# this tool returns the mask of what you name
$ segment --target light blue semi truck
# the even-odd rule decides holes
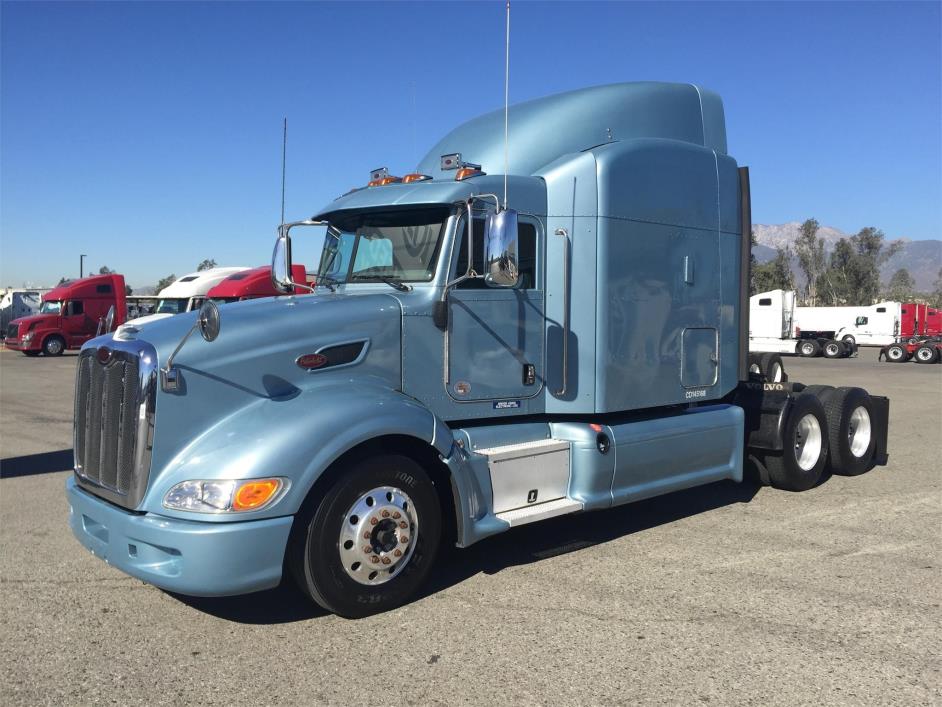
[[[506,176],[503,110],[471,120],[444,137],[408,176],[377,170],[367,185],[334,200],[306,222],[281,225],[273,256],[273,279],[280,290],[291,288],[291,244],[313,229],[325,234],[315,292],[217,306],[93,339],[83,347],[78,363],[75,404],[75,474],[66,482],[73,533],[85,547],[114,566],[163,589],[190,595],[229,595],[271,588],[290,575],[312,600],[341,616],[358,617],[407,603],[428,575],[443,541],[463,547],[513,527],[566,514],[593,511],[724,479],[741,481],[747,464],[768,484],[790,490],[810,489],[828,471],[856,475],[886,461],[888,400],[857,389],[768,382],[748,371],[749,172],[728,155],[721,98],[691,84],[627,83],[578,90],[510,107]]]

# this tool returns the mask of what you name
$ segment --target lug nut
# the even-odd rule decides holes
[[[397,558],[398,557],[402,556],[402,551],[398,549],[397,548],[394,552],[394,554]]]
[[[370,559],[371,563],[373,563],[375,564],[379,562],[379,558],[377,556],[373,555]]]
[[[394,513],[393,514],[392,518],[398,520],[401,516],[401,515],[398,511]]]
[[[383,510],[381,514],[383,516],[381,517],[387,518],[391,515],[390,514],[388,510]]]
[[[375,525],[378,523],[378,519],[374,517],[373,516],[370,520],[371,525]]]
[[[372,547],[368,545],[367,545],[363,547],[363,549],[364,553],[369,554],[372,552]]]
[[[389,557],[384,557],[382,558],[382,562],[385,566],[386,565],[390,564],[391,561]]]
[[[407,544],[409,540],[408,536],[403,536],[400,538],[400,542],[403,544]]]
[[[370,539],[371,534],[369,533],[371,532],[368,531],[364,532],[363,537],[365,539]]]
[[[403,529],[405,529],[409,526],[408,525],[405,521],[401,521],[399,524],[399,527]]]

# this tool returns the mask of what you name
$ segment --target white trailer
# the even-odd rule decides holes
[[[802,332],[814,337],[835,339],[844,343],[868,346],[884,346],[894,343],[900,335],[901,311],[901,302],[882,302],[868,306],[795,307],[794,324]]]
[[[834,309],[797,307],[795,291],[781,289],[755,294],[750,299],[750,314],[749,351],[754,354],[769,353],[812,357],[822,355],[828,358],[841,358],[856,353],[856,342],[854,338],[843,342],[835,336],[835,330],[805,328],[800,322],[800,318],[805,310]],[[769,362],[759,368],[764,372]],[[817,317],[813,311],[809,321]],[[819,321],[824,322],[825,318],[821,317]]]

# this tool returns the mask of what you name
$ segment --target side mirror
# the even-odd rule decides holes
[[[518,258],[518,213],[511,209],[505,209],[496,213],[487,215],[485,226],[485,268],[484,279],[489,287],[515,287],[519,281]]]
[[[104,325],[104,332],[107,333],[112,331],[113,329],[115,317],[115,306],[111,305],[106,315]]]
[[[215,302],[207,298],[200,308],[197,321],[200,332],[203,338],[208,342],[212,342],[218,337],[221,324],[219,309]]]
[[[281,293],[288,294],[293,291],[293,284],[291,280],[290,273],[291,250],[289,237],[285,234],[278,236],[272,254],[271,279],[274,288]]]

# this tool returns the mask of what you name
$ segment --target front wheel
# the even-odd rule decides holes
[[[410,458],[398,455],[382,455],[361,460],[340,476],[313,511],[298,516],[296,523],[306,523],[303,534],[299,533],[298,545],[289,557],[290,568],[303,592],[325,609],[348,618],[357,618],[395,608],[409,601],[426,578],[437,553],[441,534],[441,509],[436,491],[426,472]]]
[[[65,342],[60,336],[53,335],[46,339],[43,344],[43,352],[48,356],[57,356],[62,355],[66,347]]]
[[[850,335],[845,335],[841,340],[844,345],[849,348],[854,348],[852,347],[857,343],[854,337]]]

